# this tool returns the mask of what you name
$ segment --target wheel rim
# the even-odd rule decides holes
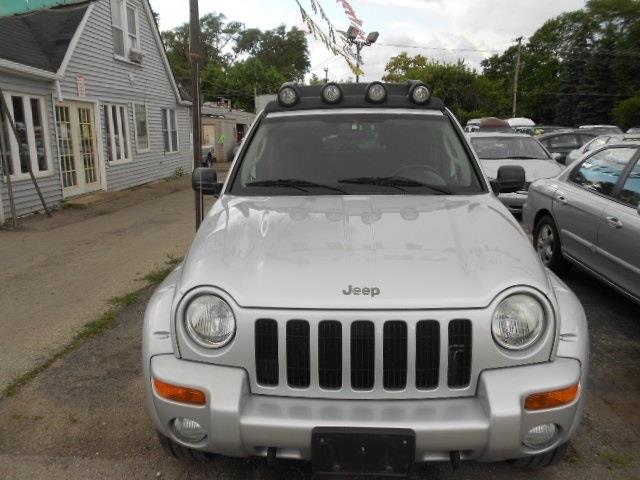
[[[545,265],[548,265],[552,260],[554,252],[555,239],[553,231],[548,224],[545,224],[540,227],[536,244],[536,248],[541,259]]]

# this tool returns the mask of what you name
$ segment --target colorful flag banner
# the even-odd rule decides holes
[[[341,4],[347,16],[350,21],[352,26],[357,29],[358,33],[358,38],[364,41],[365,37],[365,33],[363,27],[363,22],[357,15],[355,11],[351,5],[348,0],[335,0]]]
[[[354,54],[351,50],[348,45],[339,46],[335,40],[335,36],[333,37],[329,34],[325,33],[322,29],[305,10],[300,3],[299,0],[295,0],[299,8],[303,22],[305,23],[310,33],[313,34],[314,38],[321,41],[327,49],[336,55],[342,56],[353,73],[355,75],[363,75],[363,71],[357,66],[356,60]],[[317,9],[319,6],[316,0],[314,0]],[[324,15],[325,21],[330,22]]]

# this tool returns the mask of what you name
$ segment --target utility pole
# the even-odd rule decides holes
[[[194,170],[201,166],[202,148],[201,107],[200,84],[200,69],[201,57],[200,34],[199,11],[198,0],[190,0],[190,56],[192,79],[192,115],[193,147],[193,164]],[[203,202],[203,195],[201,191],[195,191],[195,201],[196,229],[198,229],[202,220],[204,207]]]
[[[512,116],[514,118],[516,117],[517,105],[517,98],[519,75],[520,71],[521,57],[521,52],[522,42],[523,36],[517,38],[518,46],[516,60],[515,72],[514,77],[513,103]]]
[[[329,69],[328,68],[324,68],[325,76],[325,83],[328,83],[328,73]]]
[[[356,83],[359,83],[359,76],[360,66],[362,62],[361,55],[361,51],[364,45],[362,42],[357,42],[355,43],[356,47],[356,64],[357,68],[356,75]]]

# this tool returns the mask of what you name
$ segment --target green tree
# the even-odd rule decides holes
[[[635,96],[620,102],[616,105],[613,111],[613,116],[618,124],[625,129],[640,126],[640,95]]]
[[[285,81],[302,81],[310,66],[307,41],[304,32],[294,27],[288,30],[283,24],[272,30],[246,29],[240,22],[228,22],[224,15],[212,13],[201,18],[201,34],[202,52],[201,75],[202,94],[205,101],[221,97],[230,98],[235,106],[247,109],[253,109],[253,93],[272,93]],[[184,24],[172,30],[161,32],[170,64],[179,83],[190,93],[191,71],[189,52],[189,24]]]
[[[399,55],[391,58],[388,62],[385,69],[386,73],[382,80],[396,82],[410,79],[421,80],[431,87],[434,95],[442,99],[463,124],[470,118],[495,115],[504,107],[504,102],[500,102],[500,86],[494,81],[488,77],[483,77],[460,60],[454,63],[447,63],[432,61],[421,55],[411,56],[404,52]]]

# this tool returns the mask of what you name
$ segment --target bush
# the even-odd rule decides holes
[[[640,126],[640,96],[635,96],[620,102],[614,107],[612,114],[619,126],[625,130],[631,127]]]

